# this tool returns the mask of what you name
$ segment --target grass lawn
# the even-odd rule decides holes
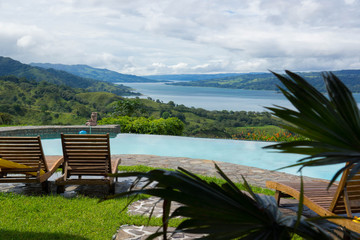
[[[125,224],[133,224],[140,225],[147,221],[146,217],[128,215],[125,211],[120,212],[126,205],[126,199],[116,199],[98,203],[98,199],[78,196],[80,197],[69,199],[59,196],[29,196],[6,193],[0,193],[0,200],[1,205],[0,216],[1,229],[0,234],[0,239],[84,239],[110,239],[120,225]],[[160,224],[160,219],[158,221],[151,224]]]
[[[148,221],[148,217],[135,215],[129,215],[126,211],[122,211],[127,204],[127,199],[113,199],[98,203],[100,199],[80,196],[71,199],[58,195],[29,196],[10,193],[0,193],[0,239],[32,240],[39,239],[62,239],[60,240],[104,239],[109,240],[116,232],[119,226],[127,224],[132,225],[146,225]],[[121,166],[120,171],[148,171],[154,169],[146,166],[130,166],[132,167]],[[152,218],[148,225],[157,226],[161,226],[161,218]],[[273,191],[258,188],[254,188],[255,193],[263,193],[273,195]],[[211,177],[204,177],[204,179],[221,183],[221,179]],[[170,226],[177,226],[182,220],[175,219],[170,222]],[[144,195],[137,198],[144,198]]]

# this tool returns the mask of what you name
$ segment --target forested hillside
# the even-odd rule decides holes
[[[100,115],[104,115],[112,111],[111,103],[121,100],[122,98],[112,93],[100,92],[90,92],[80,89],[76,89],[63,85],[57,85],[43,81],[39,82],[32,80],[28,80],[24,78],[18,78],[13,75],[8,77],[0,77],[0,124],[15,124],[36,125],[47,124],[51,125],[62,124],[84,124],[89,117],[92,111],[98,111]]]
[[[53,69],[45,69],[37,67],[33,67],[29,65],[21,63],[10,58],[0,57],[0,76],[14,76],[22,78],[31,79],[39,82],[44,81],[58,85],[64,85],[75,88],[82,88],[88,91],[96,92],[100,91],[104,91],[116,94],[125,96],[130,95],[139,95],[131,91],[131,88],[121,85],[116,85],[114,84],[96,80],[79,77],[64,71],[61,71]]]
[[[31,66],[39,67],[47,69],[54,69],[64,71],[81,77],[94,79],[102,81],[117,83],[120,82],[156,82],[158,81],[148,79],[143,77],[135,76],[136,75],[123,74],[113,71],[107,69],[103,69],[95,68],[85,65],[67,65],[61,64],[39,63],[30,63]]]
[[[168,83],[173,85],[192,86],[208,87],[229,88],[241,89],[262,90],[278,90],[277,85],[282,85],[279,81],[273,74],[269,73],[252,73],[248,74],[244,74],[236,76],[232,76],[223,78],[217,78],[206,80],[193,81],[189,82]],[[338,77],[354,92],[360,92],[360,70],[343,70],[339,71],[332,71]],[[314,86],[321,91],[325,91],[325,86],[320,72],[302,72],[297,74],[302,76],[307,80]]]

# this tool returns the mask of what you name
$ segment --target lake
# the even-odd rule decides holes
[[[163,83],[122,83],[125,85],[131,87],[140,93],[144,94],[144,98],[150,97],[155,100],[158,99],[166,103],[170,101],[190,107],[203,108],[207,110],[259,111],[266,111],[265,106],[269,107],[276,105],[287,107],[291,107],[291,106],[287,99],[282,94],[275,91],[257,90],[230,89],[206,87],[195,87],[181,86],[167,85]],[[357,102],[360,103],[360,94],[353,94]]]

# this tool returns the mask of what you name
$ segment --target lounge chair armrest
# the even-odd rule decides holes
[[[112,166],[111,167],[111,173],[113,174],[117,173],[119,164],[121,163],[121,158],[119,157],[115,157],[117,158],[112,158],[111,161]]]
[[[55,161],[51,166],[49,170],[49,171],[53,173],[54,172],[62,165],[64,161],[64,157],[60,156],[62,157],[60,157],[56,160]]]
[[[66,180],[66,174],[64,174],[62,175],[54,181],[56,182],[54,183],[58,182],[62,182]]]
[[[66,160],[63,165],[63,173],[60,177],[55,180],[55,182],[59,182],[66,181],[68,173],[68,163]]]

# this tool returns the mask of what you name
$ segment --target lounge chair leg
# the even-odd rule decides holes
[[[115,183],[113,183],[109,185],[109,194],[115,194]]]
[[[45,181],[41,183],[42,187],[42,191],[47,192],[45,193],[49,193],[49,182],[47,181]]]
[[[275,195],[276,196],[274,196],[278,206],[280,205],[280,201],[281,195],[282,195],[280,191],[276,190]]]
[[[65,186],[63,185],[57,185],[56,188],[57,195],[58,194],[64,193],[65,189]]]

